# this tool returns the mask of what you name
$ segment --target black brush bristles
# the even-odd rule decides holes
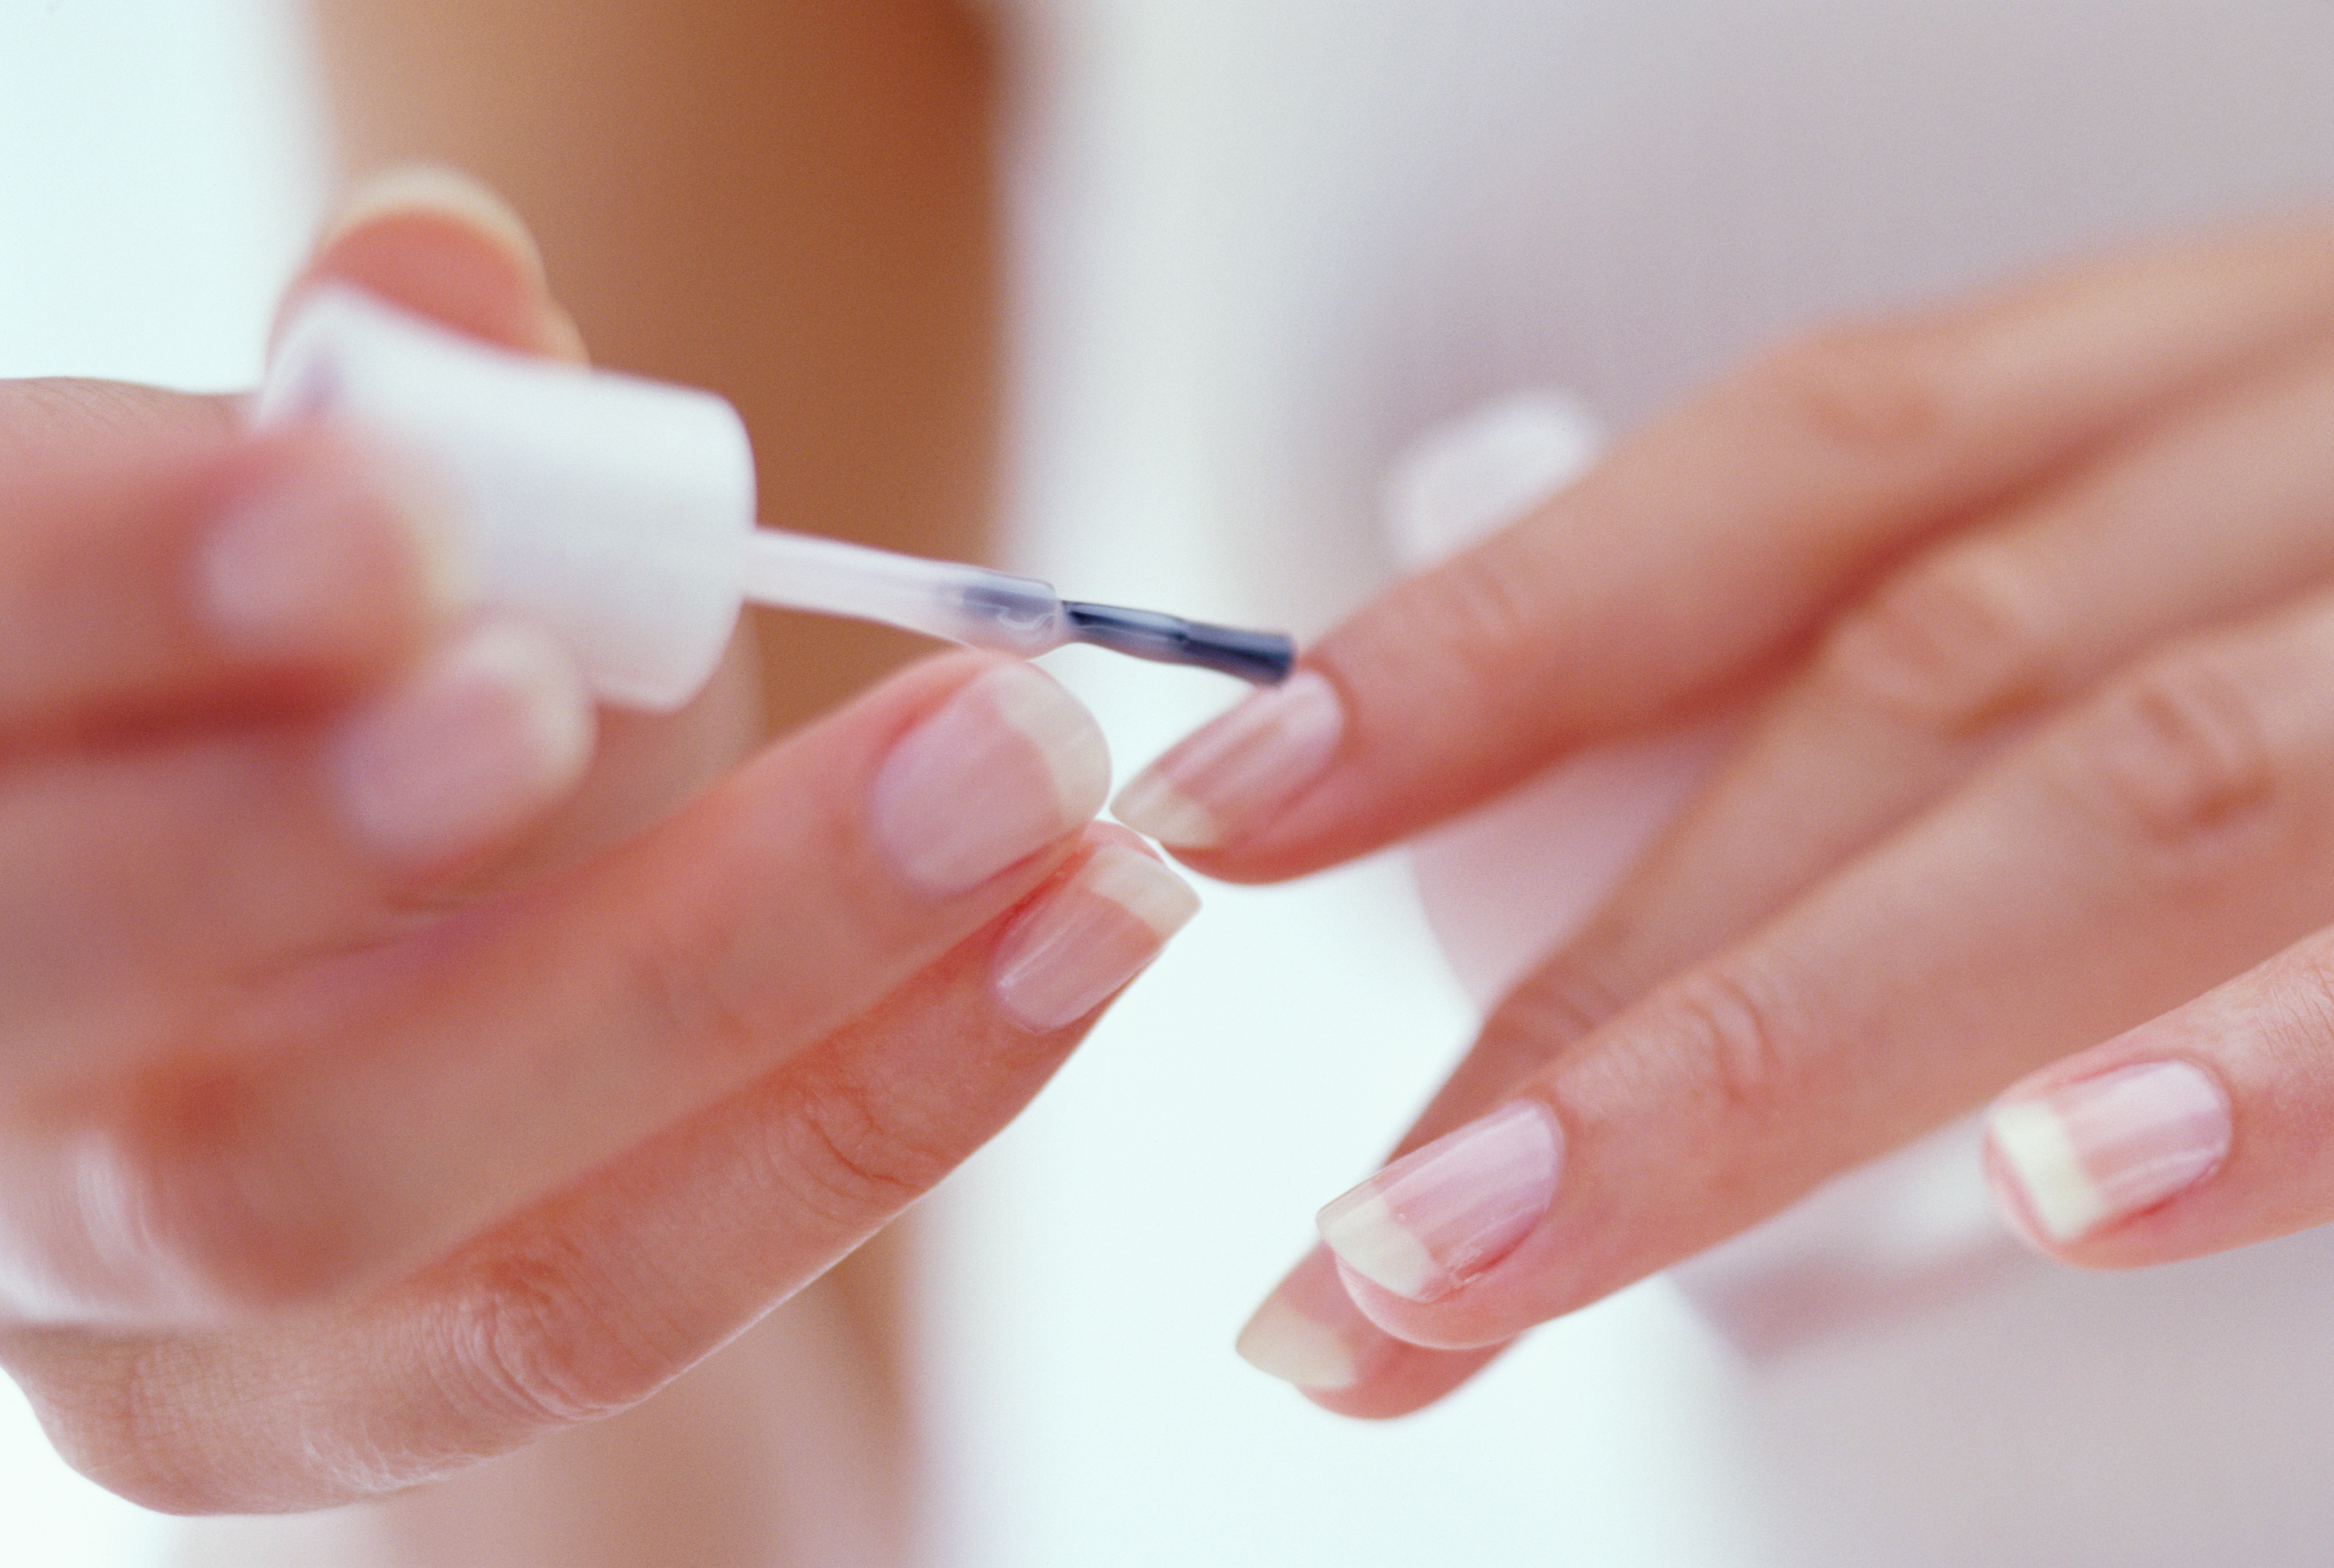
[[[1063,610],[1078,640],[1139,659],[1211,669],[1259,685],[1278,684],[1291,673],[1297,652],[1294,640],[1284,634],[1255,631],[1191,621],[1161,613],[1088,602],[1065,601]]]

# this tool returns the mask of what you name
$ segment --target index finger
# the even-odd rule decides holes
[[[1287,686],[1258,695],[1171,751],[1123,793],[1116,813],[1212,875],[1249,881],[1298,875],[1395,840],[1503,790],[1570,746],[1644,727],[1711,700],[1771,669],[1852,589],[1928,535],[2052,473],[2136,423],[2323,335],[2334,322],[2334,229],[2310,224],[2268,230],[2233,245],[2177,247],[2046,280],[1946,315],[1816,334],[1779,350],[1619,447],[1602,467],[1515,527],[1393,590],[1321,640]]]
[[[66,724],[83,730],[236,699],[235,694],[378,674],[411,654],[448,614],[452,586],[426,488],[383,457],[312,431],[244,441],[234,400],[97,381],[53,380],[0,383],[0,728]],[[288,302],[324,280],[352,284],[491,342],[574,361],[584,357],[574,323],[546,294],[541,260],[519,219],[486,188],[450,170],[415,167],[371,179],[343,209],[285,295]]]
[[[2321,699],[2334,660],[2334,602],[2322,599],[2161,654],[2002,758],[1967,788],[1835,875],[1750,937],[1680,975],[1519,1081],[1506,1104],[1397,1163],[1323,1212],[1322,1227],[1364,1312],[1411,1342],[1461,1347],[1494,1342],[1738,1232],[1837,1173],[1945,1121],[2020,1073],[2154,1015],[2327,921],[2334,748]],[[1550,996],[1527,982],[1486,1032],[1528,1043]]]
[[[393,479],[340,443],[310,432],[256,442],[237,439],[227,402],[102,382],[51,380],[0,384],[0,727],[140,719],[250,683],[347,677],[384,666],[405,653],[435,613],[434,566],[418,510],[401,505]]]
[[[1108,760],[1090,717],[1042,671],[969,654],[921,666],[771,749],[648,832],[560,877],[416,928],[400,941],[333,956],[294,972],[130,1083],[66,1087],[15,1110],[0,1145],[0,1231],[12,1267],[0,1286],[0,1314],[179,1319],[311,1298],[381,1279],[727,1093],[840,1028],[1025,897],[1066,858],[1104,790]],[[1032,980],[1018,992],[1047,1033],[1085,1012]],[[113,1246],[126,1224],[139,1245]]]

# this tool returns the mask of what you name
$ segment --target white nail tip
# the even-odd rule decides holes
[[[1277,1295],[1266,1302],[1240,1333],[1234,1346],[1238,1355],[1259,1371],[1299,1388],[1330,1390],[1350,1388],[1360,1380],[1360,1368],[1351,1349],[1336,1328],[1318,1323]]]
[[[589,765],[595,736],[594,713],[578,671],[549,637],[517,623],[492,623],[477,628],[404,690],[357,719],[340,743],[335,763],[343,809],[352,827],[379,849],[397,858],[424,861],[467,852],[509,831],[573,785]]]
[[[538,281],[543,274],[539,248],[521,216],[493,188],[464,171],[442,165],[413,163],[391,167],[364,179],[348,194],[331,221],[321,244],[325,245],[362,224],[387,214],[420,211],[444,212],[492,234]]]
[[[1199,895],[1182,880],[1141,851],[1114,846],[1097,851],[1081,874],[1080,881],[1086,891],[1116,904],[1147,928],[1162,942],[1181,928],[1200,909]]]
[[[1208,849],[1220,844],[1227,835],[1224,822],[1157,774],[1145,774],[1128,784],[1113,805],[1113,813],[1120,821],[1165,845],[1183,849]]]
[[[1048,1034],[1082,1019],[1141,971],[1199,909],[1198,896],[1150,855],[1118,845],[1096,851],[1067,885],[1046,898],[1008,935],[998,953],[995,986],[999,1003],[1027,1029]]]
[[[1303,790],[1331,763],[1345,728],[1343,707],[1335,688],[1320,673],[1306,669],[1275,688],[1257,692],[1182,742],[1129,784],[1114,807],[1121,821],[1173,848],[1214,849],[1246,832]]]
[[[2230,1104],[2214,1077],[2194,1063],[2175,1060],[2124,1067],[1996,1107],[1990,1122],[1999,1168],[2022,1198],[2024,1210],[2049,1242],[2069,1243],[2170,1199],[2218,1168],[2232,1148],[2233,1123]]]
[[[1562,1167],[1564,1135],[1545,1104],[1527,1098],[1509,1103],[1396,1161],[1320,1211],[1320,1235],[1346,1269],[1394,1294],[1420,1302],[1438,1299],[1506,1256],[1538,1224],[1555,1197]]]
[[[1108,794],[1110,761],[1105,742],[1090,714],[1053,679],[1028,666],[1008,663],[982,678],[979,683],[1000,717],[1030,741],[1044,760],[1065,818],[1076,822],[1089,820],[1099,811]]]
[[[1320,1218],[1320,1233],[1343,1264],[1379,1286],[1407,1299],[1423,1300],[1446,1293],[1452,1281],[1384,1197],[1365,1190],[1325,1209]]]
[[[2061,1243],[2075,1240],[2095,1227],[2108,1213],[2105,1197],[2086,1170],[2079,1153],[2060,1118],[2043,1102],[2021,1101],[1998,1106],[1991,1118],[1990,1131],[1994,1149],[2016,1184],[2030,1213],[2049,1239]]]

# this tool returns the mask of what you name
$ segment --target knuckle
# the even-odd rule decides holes
[[[878,1085],[847,1074],[808,1073],[776,1127],[771,1178],[783,1185],[798,1203],[840,1234],[856,1236],[908,1206],[939,1181],[958,1162],[959,1153],[906,1126],[898,1112],[902,1101]]]
[[[1824,642],[1817,664],[1817,680],[1858,708],[1872,709],[1946,736],[1959,736],[2031,706],[2049,695],[2060,651],[2033,582],[1997,546],[1981,545],[1952,550],[1907,569],[1837,623]]]
[[[1621,1011],[1628,1000],[1594,963],[1571,953],[1559,955],[1526,978],[1503,999],[1485,1026],[1483,1046],[1514,1052],[1520,1065],[1541,1059],[1570,1042],[1590,1034]]]
[[[1681,978],[1668,993],[1664,1015],[1689,1082],[1703,1085],[1722,1121],[1757,1121],[1787,1109],[1795,1101],[1805,1053],[1797,1043],[1806,1037],[1801,1009],[1788,1000],[1781,986],[1771,977],[1708,965]]]
[[[1826,448],[1854,456],[1893,457],[1937,446],[1954,423],[1950,371],[1952,337],[1934,323],[1898,321],[1839,325],[1800,336],[1753,361],[1743,383],[1750,399],[1783,427]]]
[[[581,1262],[544,1242],[505,1251],[470,1264],[444,1296],[430,1339],[443,1369],[437,1386],[461,1423],[483,1435],[487,1448],[506,1444],[528,1434],[572,1426],[627,1407],[645,1397],[661,1381],[663,1363],[629,1331],[629,1323],[579,1284],[584,1274]]]
[[[2258,699],[2247,682],[2218,659],[2193,650],[2165,657],[2137,670],[2074,719],[2052,749],[2053,772],[2081,811],[2104,823],[2110,833],[2147,851],[2157,869],[2182,879],[2218,859],[2213,852],[2241,835],[2246,827],[2273,822],[2282,797],[2281,760]]]

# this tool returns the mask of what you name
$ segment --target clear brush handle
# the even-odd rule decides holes
[[[864,618],[966,644],[1032,656],[1063,645],[1071,636],[1060,601],[1047,583],[976,566],[920,558],[805,534],[760,528],[748,536],[744,584],[745,598],[757,603]]]
[[[912,557],[812,536],[754,529],[754,465],[742,423],[731,406],[708,392],[506,352],[337,286],[312,293],[285,331],[253,412],[259,427],[313,418],[344,425],[412,457],[444,486],[455,542],[485,604],[522,614],[561,639],[603,700],[657,711],[678,707],[700,689],[718,666],[744,601],[873,620],[965,644],[1031,656],[1078,640],[1141,658],[1210,668],[1258,682],[1286,677],[1295,653],[1288,639],[1107,605],[1062,602],[1047,583],[981,567]]]

